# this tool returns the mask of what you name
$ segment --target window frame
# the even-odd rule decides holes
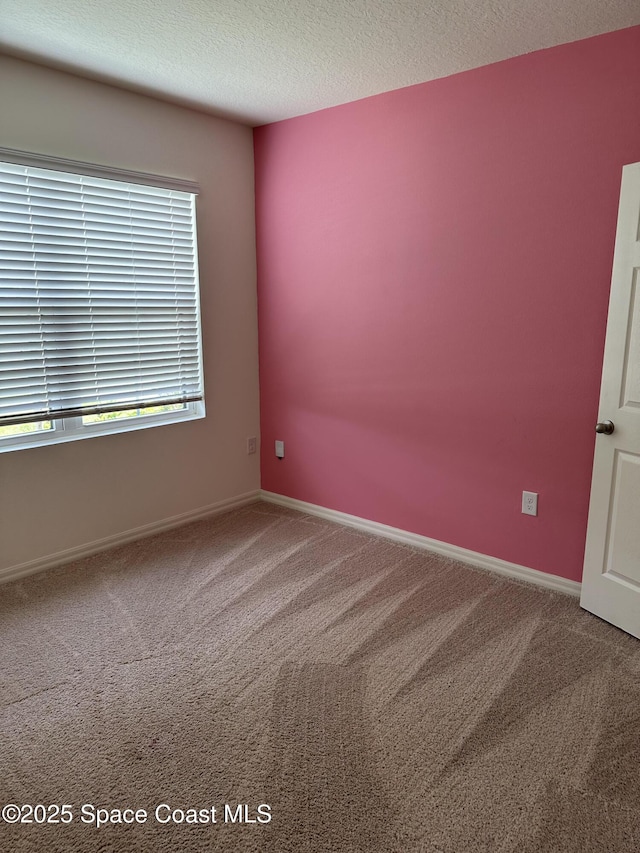
[[[132,416],[93,424],[82,424],[82,416],[61,418],[51,418],[53,425],[51,429],[37,431],[9,436],[0,437],[0,453],[85,439],[112,434],[131,432],[163,425],[180,423],[204,418],[206,414],[204,401],[185,403],[185,410]]]
[[[200,187],[191,181],[170,177],[116,168],[0,147],[0,160],[23,166],[54,170],[108,180],[121,181],[189,193],[195,196],[193,204],[194,273],[195,277],[195,300],[198,323],[198,356],[203,398],[194,402],[185,402],[183,410],[130,416],[91,424],[83,424],[83,415],[46,418],[52,423],[53,428],[8,436],[0,436],[0,453],[79,440],[111,434],[117,434],[204,418],[206,414],[204,395],[203,351],[198,253],[198,226],[196,206]],[[141,409],[150,404],[141,403]]]

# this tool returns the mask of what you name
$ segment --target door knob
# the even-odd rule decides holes
[[[615,426],[609,419],[605,421],[597,423],[595,429],[596,433],[601,434],[610,435],[614,432]]]

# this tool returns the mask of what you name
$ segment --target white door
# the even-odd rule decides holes
[[[624,166],[620,200],[600,399],[596,441],[581,599],[581,607],[640,638],[640,271],[640,163]]]

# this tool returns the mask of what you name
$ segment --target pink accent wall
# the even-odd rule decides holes
[[[262,449],[262,488],[383,523],[574,580],[581,578],[611,267],[622,164],[640,160],[640,26],[262,127],[255,130]],[[540,492],[538,518],[519,513],[522,489]],[[275,459],[274,439],[286,441],[286,459]]]

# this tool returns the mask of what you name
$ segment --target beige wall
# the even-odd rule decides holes
[[[0,454],[0,570],[244,494],[259,487],[259,456],[246,454],[246,436],[258,435],[259,421],[252,131],[245,126],[8,57],[0,57],[0,146],[116,167],[189,179],[199,184],[198,229],[207,418],[197,421]]]

